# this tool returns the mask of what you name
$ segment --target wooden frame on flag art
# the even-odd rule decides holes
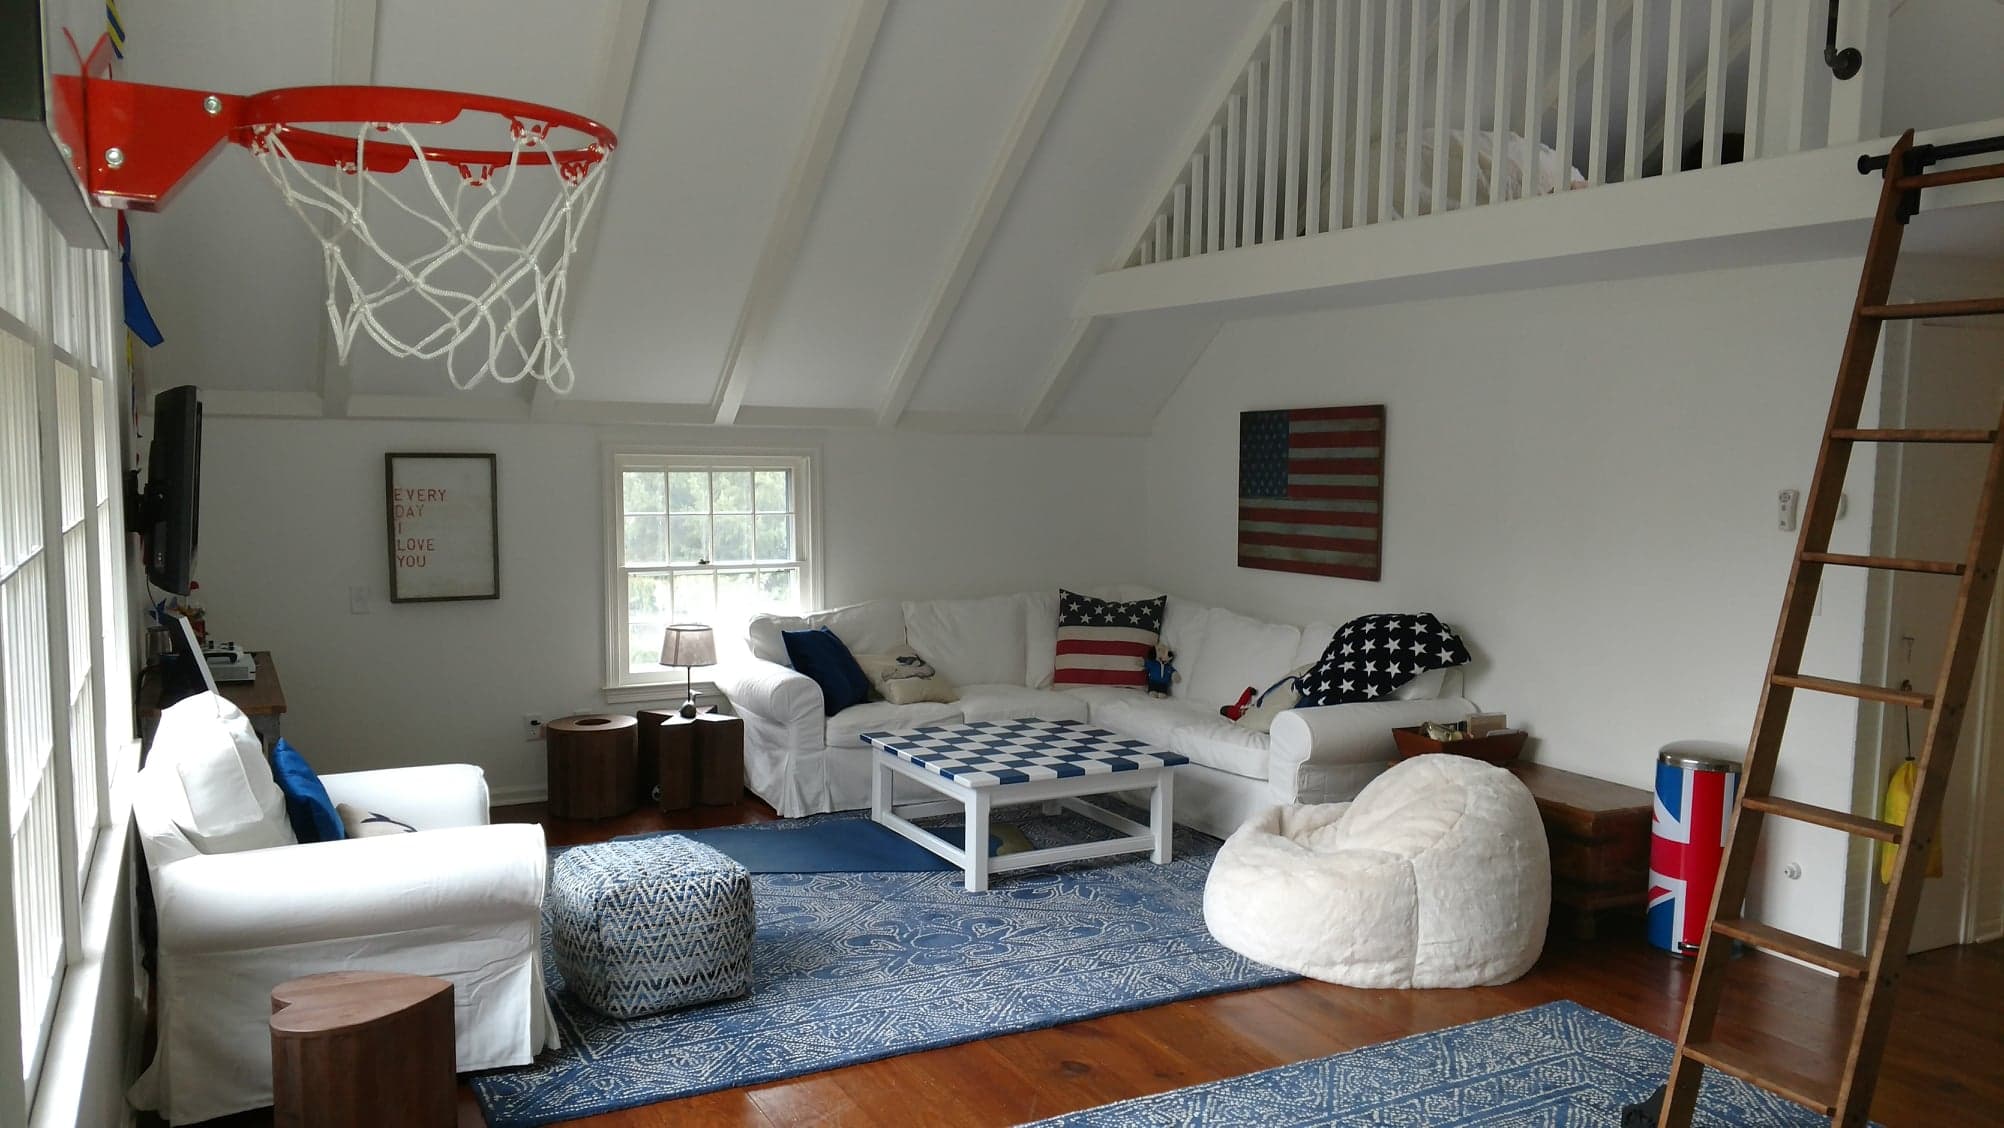
[[[1241,567],[1374,581],[1380,580],[1386,408],[1375,405],[1242,412],[1239,471],[1237,563]]]

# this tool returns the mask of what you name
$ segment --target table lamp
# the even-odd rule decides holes
[[[708,625],[692,624],[677,624],[666,627],[659,663],[665,666],[679,666],[684,668],[687,685],[687,696],[678,713],[682,718],[694,718],[697,714],[693,686],[692,667],[716,664],[716,654],[713,630]]]

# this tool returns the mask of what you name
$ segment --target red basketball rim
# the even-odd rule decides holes
[[[616,148],[617,136],[608,126],[579,114],[529,102],[479,94],[417,88],[348,85],[281,88],[243,97],[230,140],[255,149],[263,136],[275,130],[288,153],[297,160],[352,170],[359,152],[361,167],[372,173],[391,174],[402,171],[415,159],[455,166],[467,179],[485,180],[485,172],[509,165],[555,165],[567,176],[580,176]],[[511,132],[525,130],[538,135],[538,144],[515,150],[432,147],[347,137],[294,123],[352,123],[358,125],[443,125],[470,111],[507,118]],[[569,129],[591,137],[593,145],[552,151],[539,143],[551,130]]]

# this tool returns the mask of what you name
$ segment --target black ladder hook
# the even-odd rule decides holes
[[[1838,32],[1840,0],[1830,0],[1826,28],[1826,40],[1823,52],[1823,60],[1837,80],[1842,81],[1855,77],[1862,68],[1862,54],[1855,46],[1839,49],[1836,45]]]

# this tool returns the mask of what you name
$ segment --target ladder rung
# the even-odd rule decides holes
[[[1895,180],[1894,188],[1904,191],[1908,191],[2004,178],[2004,163],[1990,164],[1900,177]]]
[[[1833,1079],[1811,1077],[1778,1059],[1781,1054],[1794,1055],[1798,1052],[1785,1045],[1770,1045],[1769,1051],[1778,1056],[1766,1056],[1749,1048],[1712,1040],[1687,1044],[1682,1052],[1700,1063],[1775,1093],[1826,1116],[1834,1114],[1837,1084]]]
[[[1834,947],[1752,920],[1721,920],[1713,922],[1714,931],[1753,945],[1760,949],[1797,958],[1851,978],[1863,978],[1869,971],[1869,961],[1863,956],[1841,948]]]
[[[1879,556],[1870,556],[1823,552],[1805,552],[1800,559],[1806,562],[1876,569],[1956,576],[1963,575],[1965,567],[1962,563]]]
[[[1942,429],[1837,429],[1830,432],[1832,440],[1877,442],[1989,444],[1996,441],[1997,431],[1991,430]]]
[[[1877,686],[1809,676],[1780,674],[1771,679],[1775,685],[1923,709],[1930,708],[1933,702],[1932,695]]]
[[[1889,843],[1896,843],[1900,840],[1903,827],[1868,817],[1777,797],[1748,795],[1741,801],[1746,808]]]
[[[1960,317],[2004,314],[2004,297],[1898,303],[1863,307],[1858,311],[1862,317],[1880,320],[1906,320],[1939,317]]]

